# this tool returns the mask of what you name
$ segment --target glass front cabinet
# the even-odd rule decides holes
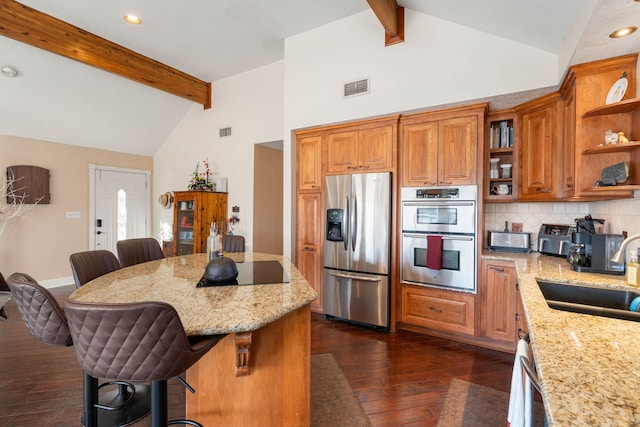
[[[215,221],[217,230],[224,234],[227,226],[227,193],[202,191],[176,191],[174,195],[173,243],[173,255],[177,256],[205,252],[206,241],[210,231],[211,223]]]

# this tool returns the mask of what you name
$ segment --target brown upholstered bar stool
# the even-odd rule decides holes
[[[237,235],[223,235],[223,250],[226,252],[245,252],[245,240],[243,236]]]
[[[37,339],[46,344],[57,346],[72,346],[73,342],[65,314],[62,308],[47,289],[38,284],[36,280],[27,274],[21,273],[14,273],[6,280],[21,315],[28,329]],[[108,427],[128,425],[145,416],[150,412],[149,404],[142,404],[139,398],[135,400],[133,392],[128,391],[124,400],[120,391],[116,392],[103,393],[102,399],[104,403],[97,403],[98,395],[97,380],[84,373],[85,392],[85,411],[82,418],[84,426],[101,426]],[[92,402],[96,402],[98,406],[93,407],[87,415],[86,400],[88,392],[92,396]],[[97,408],[103,409],[98,413]],[[86,386],[93,383],[93,387]]]
[[[70,255],[69,259],[76,287],[79,288],[92,280],[121,268],[119,261],[111,251],[105,250],[92,250],[75,253]],[[139,384],[133,386],[124,382],[119,385],[119,393],[117,400],[123,401],[133,399],[134,407],[141,409],[136,411],[141,413],[140,417],[146,416],[150,411],[151,404],[150,397],[151,391],[149,385]],[[87,406],[92,406],[87,403],[92,394],[94,394],[93,388],[97,387],[97,380],[92,380],[85,383],[85,392],[90,394],[85,396],[85,402]],[[90,407],[85,409],[85,412],[89,411],[93,414],[96,411]],[[131,395],[132,391],[134,394],[133,398]]]
[[[176,420],[168,421],[167,408],[167,380],[185,371],[195,363],[225,335],[219,335],[188,338],[177,312],[171,305],[160,302],[147,302],[124,304],[101,304],[85,303],[67,300],[64,305],[79,362],[84,371],[92,377],[109,378],[130,381],[151,381],[152,395],[152,427],[163,427],[169,424],[186,424],[196,426],[202,426],[194,420]]]
[[[165,257],[158,241],[154,238],[131,238],[133,239],[119,240],[116,245],[117,247],[118,257],[121,267],[127,267],[141,263],[161,259]]]
[[[115,255],[111,252],[106,250],[92,250],[72,254],[69,258],[76,288],[78,288],[92,280],[103,275],[120,269],[121,267],[119,262]]]

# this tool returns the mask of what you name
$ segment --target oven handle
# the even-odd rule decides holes
[[[418,201],[414,202],[404,201],[402,206],[415,206],[419,207],[432,206],[436,205],[444,207],[455,206],[455,207],[462,206],[466,207],[475,205],[475,202],[471,201],[467,202],[454,202],[441,200],[435,201]]]
[[[330,272],[329,275],[332,276],[340,278],[350,279],[362,281],[377,282],[381,281],[381,278],[375,278],[362,276],[350,275],[342,273],[336,273]]]
[[[475,237],[467,236],[442,235],[438,234],[437,235],[441,236],[443,240],[448,240],[469,241],[473,241]],[[403,237],[418,238],[422,238],[427,239],[425,238],[429,235],[435,235],[437,234],[412,233],[403,233]]]

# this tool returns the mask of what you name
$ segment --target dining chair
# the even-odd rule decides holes
[[[120,264],[123,268],[141,263],[164,258],[164,254],[159,243],[155,238],[150,237],[148,238],[136,238],[121,240],[116,243],[118,257]]]
[[[176,310],[171,305],[161,302],[146,302],[115,304],[102,304],[88,303],[66,300],[64,305],[79,362],[85,373],[92,377],[96,377],[129,381],[151,381],[151,427],[162,427],[173,424],[184,424],[202,427],[198,422],[185,419],[168,421],[167,381],[185,371],[193,365],[225,335],[194,337],[188,337]]]
[[[237,235],[224,235],[222,241],[223,239],[223,248],[224,252],[245,252],[245,240],[243,236]]]
[[[105,250],[91,250],[77,253],[70,255],[69,259],[76,287],[79,288],[90,281],[105,274],[121,269],[119,261],[112,252]]]
[[[19,311],[30,333],[40,341],[49,345],[67,347],[74,345],[67,320],[63,309],[50,292],[29,275],[24,273],[15,273],[7,278],[7,284],[17,305]],[[117,382],[118,390],[102,393],[100,397],[105,404],[101,404],[98,399],[99,389],[105,386],[115,384],[111,382],[104,383],[98,386],[98,379],[84,373],[84,408],[82,422],[84,426],[121,426],[128,425],[150,414],[150,390],[148,386],[140,386],[127,383]]]

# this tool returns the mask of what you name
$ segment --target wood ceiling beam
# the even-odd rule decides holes
[[[367,0],[369,5],[381,23],[385,31],[385,46],[396,44],[404,41],[404,8],[399,6],[398,5],[396,0]]]
[[[0,35],[13,39],[115,74],[152,87],[203,105],[206,110],[211,107],[211,84],[121,46],[46,14],[12,0],[0,0]]]

